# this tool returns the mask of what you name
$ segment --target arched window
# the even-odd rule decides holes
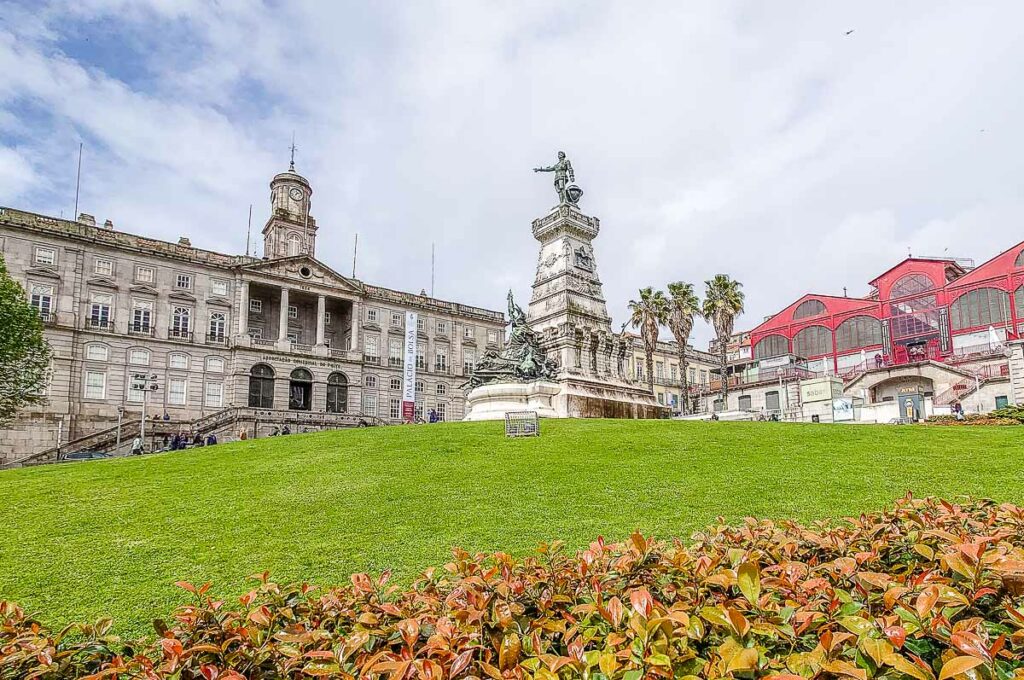
[[[1022,249],[1017,256],[1014,263],[1014,268],[1020,268],[1024,267],[1024,249]]]
[[[171,369],[175,369],[188,370],[190,363],[190,355],[183,353],[170,353],[167,357],[167,366]]]
[[[222,312],[214,312],[210,314],[209,325],[209,340],[216,342],[221,342],[225,339],[226,325],[226,314]]]
[[[823,314],[827,311],[825,306],[820,300],[811,299],[800,304],[793,313],[793,320],[817,316]]]
[[[224,372],[225,362],[223,358],[215,356],[211,356],[206,359],[206,372],[220,373]]]
[[[993,288],[979,288],[970,291],[956,299],[950,306],[950,317],[953,330],[960,330],[970,328],[1004,323],[1010,318],[1009,311],[1009,295],[1004,291]]]
[[[765,359],[784,355],[789,353],[789,342],[787,338],[781,335],[774,334],[763,337],[754,347],[754,359]]]
[[[343,413],[347,411],[348,381],[347,377],[341,373],[336,372],[329,375],[327,383],[327,394],[326,411],[332,413]]]
[[[312,382],[313,377],[310,371],[304,368],[295,368],[290,375],[291,380],[302,382]]]
[[[832,332],[824,326],[815,325],[806,327],[797,333],[793,339],[794,354],[808,358],[832,353]]]
[[[895,282],[890,290],[890,298],[898,298],[925,292],[934,288],[934,284],[930,278],[924,274],[917,273],[905,275]]]
[[[286,243],[287,243],[287,255],[292,256],[299,255],[301,247],[301,239],[298,234],[293,233],[288,235]]]
[[[882,344],[881,325],[878,319],[865,315],[850,317],[837,326],[835,339],[837,351],[845,351],[854,350]]]
[[[1014,303],[1016,311],[1016,315],[1019,321],[1024,321],[1024,285],[1020,285],[1014,293]]]
[[[256,408],[273,408],[274,378],[274,370],[266,364],[256,364],[250,369],[248,406]]]

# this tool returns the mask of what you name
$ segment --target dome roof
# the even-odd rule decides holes
[[[274,176],[271,182],[271,187],[272,187],[279,182],[298,182],[311,189],[311,186],[308,180],[294,171],[294,164],[290,164],[288,171],[279,173]]]

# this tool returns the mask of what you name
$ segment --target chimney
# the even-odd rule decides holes
[[[187,237],[181,236],[183,237],[179,237],[178,244],[178,245],[186,247],[191,247],[191,243],[189,238]]]
[[[108,219],[104,221],[103,227],[104,229],[113,230],[113,225],[112,220]]]
[[[96,225],[96,221],[94,216],[83,212],[79,214],[77,221],[82,224],[93,227],[97,226]]]

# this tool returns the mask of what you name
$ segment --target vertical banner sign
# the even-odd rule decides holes
[[[413,422],[415,415],[415,401],[417,330],[418,316],[416,312],[406,312],[405,327],[403,378],[402,417],[405,422]]]

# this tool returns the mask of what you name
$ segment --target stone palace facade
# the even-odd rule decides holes
[[[460,387],[485,349],[500,349],[505,321],[503,313],[376,286],[342,275],[315,257],[317,223],[310,213],[312,186],[291,167],[271,180],[271,214],[263,230],[264,258],[228,255],[192,247],[187,238],[171,243],[115,230],[109,221],[101,227],[85,213],[76,222],[0,207],[0,246],[12,277],[21,284],[44,320],[46,337],[55,351],[47,405],[25,410],[9,430],[0,432],[0,463],[129,422],[139,420],[145,398],[148,418],[167,413],[174,428],[198,431],[245,426],[264,435],[275,422],[314,427],[351,425],[353,417],[372,423],[400,423],[405,312],[418,312],[417,383],[416,409],[421,414],[433,409],[442,420],[461,420],[465,394]],[[132,387],[134,374],[154,376],[157,389],[147,395]],[[148,427],[154,441],[169,429],[162,422]]]

